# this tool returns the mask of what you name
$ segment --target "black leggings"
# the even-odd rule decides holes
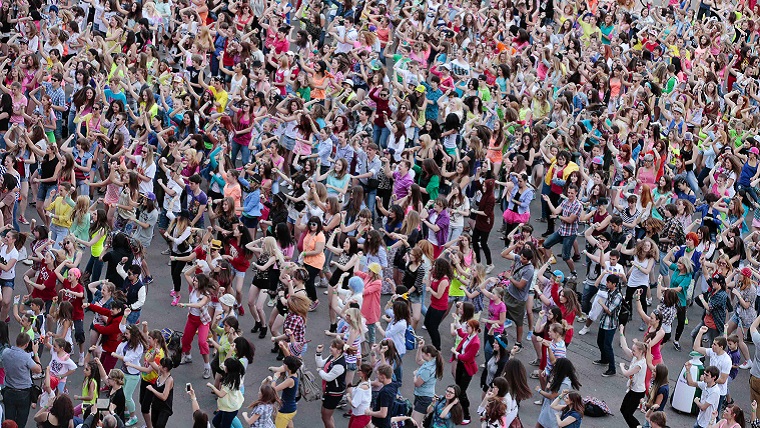
[[[678,305],[676,314],[677,320],[677,325],[675,335],[675,341],[679,341],[685,327],[686,311],[687,307]]]
[[[625,396],[621,405],[620,410],[629,428],[635,428],[640,425],[639,421],[634,415],[638,408],[641,399],[645,397],[645,392],[638,392],[628,391]]]
[[[431,344],[439,350],[441,349],[441,339],[439,331],[439,327],[445,315],[446,310],[440,310],[429,307],[425,316],[424,325],[426,327],[431,339]]]
[[[470,403],[467,394],[467,390],[472,379],[472,376],[467,373],[462,362],[458,362],[455,373],[455,383],[460,387],[460,391],[459,400],[462,406],[463,411],[465,420],[470,420]]]
[[[305,288],[309,299],[315,302],[318,300],[315,285],[316,278],[318,277],[321,270],[312,266],[308,265],[304,265],[309,275],[305,284]]]
[[[477,262],[481,263],[480,250],[482,248],[486,261],[487,266],[492,264],[491,252],[488,244],[488,238],[491,231],[481,231],[477,229],[473,229],[473,247]]]
[[[172,414],[172,412],[165,409],[157,412],[154,410],[151,414],[151,420],[153,428],[166,428],[169,418]]]
[[[628,305],[631,315],[628,322],[633,321],[634,315],[638,313],[633,305],[634,293],[641,288],[642,292],[639,299],[641,303],[643,311],[646,313],[648,308],[646,300],[646,286],[640,286],[638,287],[626,287],[625,300],[624,304]]]
[[[171,274],[172,278],[173,286],[175,293],[179,293],[181,289],[182,272],[186,265],[186,261],[173,260],[175,261],[171,261]],[[179,257],[184,257],[190,254],[188,253],[176,253],[172,251],[170,256]]]
[[[547,205],[547,233],[550,234],[555,232],[555,223],[556,219],[552,217],[552,215],[548,209],[548,203]],[[549,191],[549,197],[551,202],[554,207],[559,207],[561,199],[561,194],[553,193],[555,192]],[[542,204],[546,204],[546,202],[542,200]]]

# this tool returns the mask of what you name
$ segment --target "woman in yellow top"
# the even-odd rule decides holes
[[[107,29],[105,41],[106,45],[106,50],[109,52],[114,50],[118,46],[122,44],[125,40],[124,36],[123,21],[121,17],[115,15],[110,18]]]
[[[82,403],[78,405],[74,408],[74,415],[82,415],[82,408],[86,405],[94,405],[97,401],[99,393],[100,383],[100,371],[97,363],[93,360],[83,367],[83,371],[84,379],[82,385],[82,395],[74,395],[73,400],[82,400]]]
[[[50,232],[50,239],[54,241],[55,248],[60,248],[60,244],[68,234],[72,223],[72,214],[75,203],[70,196],[73,186],[69,182],[64,182],[59,185],[57,196],[55,190],[51,191],[44,207],[51,219]]]
[[[143,323],[141,327],[141,333],[148,343],[148,350],[144,353],[140,367],[130,363],[124,363],[129,367],[136,369],[140,372],[139,401],[143,418],[147,421],[151,420],[150,415],[150,410],[153,398],[153,394],[147,390],[147,386],[155,384],[161,368],[160,362],[168,353],[165,340],[163,334],[158,330],[153,330],[149,332],[147,324]]]

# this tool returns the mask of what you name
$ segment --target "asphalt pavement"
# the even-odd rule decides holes
[[[584,336],[575,335],[566,355],[575,364],[582,387],[580,391],[583,396],[593,396],[606,401],[614,415],[601,418],[584,418],[582,427],[624,427],[625,423],[618,411],[625,393],[626,379],[621,375],[608,378],[600,376],[606,368],[591,364],[601,356],[596,343],[596,323],[593,330]],[[153,243],[147,250],[149,264],[155,280],[148,288],[148,298],[142,312],[141,321],[148,321],[150,328],[169,328],[182,331],[188,310],[170,306],[171,281],[167,264],[168,256],[159,254],[166,248],[161,237],[154,237]],[[188,427],[192,420],[191,401],[184,391],[185,382],[194,385],[201,408],[211,416],[215,408],[215,397],[205,385],[207,380],[202,379],[203,366],[195,340],[193,346],[193,363],[181,366],[173,370],[177,390],[174,395],[174,413],[168,422],[171,427]],[[271,352],[271,342],[249,333],[254,321],[248,312],[240,320],[242,332],[256,347],[254,362],[249,365],[245,378],[246,406],[256,400],[259,383],[270,374],[267,367],[280,365]],[[689,332],[701,315],[701,309],[695,305],[687,312],[690,323],[681,339],[682,351],[678,353],[670,343],[662,347],[663,360],[669,367],[671,394],[683,363],[687,361],[691,343]],[[314,349],[317,344],[329,345],[329,340],[323,333],[329,326],[327,306],[323,303],[316,311],[309,314],[306,338],[310,341],[310,349],[305,358],[306,367],[315,370]],[[302,400],[298,404],[298,413],[294,420],[295,427],[321,427],[320,402],[306,402]],[[443,379],[436,388],[439,393],[455,381],[448,366],[453,339],[448,333],[450,318],[441,323],[442,348],[447,365]],[[749,370],[740,370],[736,379],[731,383],[730,390],[737,403],[749,411]],[[413,401],[412,373],[417,367],[412,352],[404,358],[402,394]],[[495,229],[489,240],[496,268],[491,275],[495,275],[509,267],[508,262],[498,256],[504,245]],[[539,397],[534,393],[533,399],[521,403],[520,414],[524,426],[534,426],[540,409],[533,401]],[[668,405],[667,412],[669,427],[692,427],[696,416],[679,414]],[[473,379],[468,390],[474,416],[481,400],[480,371]],[[524,350],[517,356],[525,365],[529,372],[534,368],[527,363],[536,357],[531,343],[523,337]],[[68,381],[70,395],[79,394],[83,371],[79,369]],[[544,232],[546,225],[537,221],[541,210],[534,200],[531,223],[536,229],[536,237]],[[640,320],[636,315],[627,335],[629,340],[644,335],[637,330]],[[348,420],[339,409],[335,414],[335,427],[347,427]],[[585,266],[578,262],[579,284],[585,276]],[[19,324],[12,322],[10,328],[12,338],[19,332]],[[36,218],[34,207],[29,207],[25,215],[27,219]],[[621,352],[616,339],[615,346],[617,362],[623,361]],[[514,343],[515,328],[508,330],[510,343]],[[15,294],[20,294],[24,289],[18,278]],[[427,332],[420,327],[416,333],[429,339]],[[556,267],[568,272],[564,263],[560,260]],[[251,279],[249,272],[245,281],[246,294]],[[529,379],[531,390],[538,384],[538,380]],[[44,353],[43,364],[49,361],[49,353]],[[92,315],[88,312],[85,325],[89,325]],[[34,426],[32,410],[28,426]],[[25,267],[17,270],[19,277],[24,273]],[[479,421],[473,420],[470,426],[479,426]],[[582,327],[581,323],[575,323],[576,331]],[[29,231],[29,226],[22,226],[22,231]],[[87,261],[88,255],[83,258],[82,268]],[[640,413],[639,420],[643,423],[644,417]],[[384,304],[390,296],[383,296]],[[750,353],[755,351],[750,342]],[[554,248],[560,252],[560,245]],[[144,423],[141,419],[137,427]]]

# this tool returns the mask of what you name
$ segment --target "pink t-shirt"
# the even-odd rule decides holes
[[[489,320],[499,320],[501,312],[506,312],[506,306],[503,301],[496,304],[492,302],[489,303]],[[498,334],[502,333],[504,329],[504,325],[494,325],[493,329],[491,330],[491,334]]]

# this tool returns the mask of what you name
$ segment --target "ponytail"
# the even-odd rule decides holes
[[[443,378],[444,370],[444,364],[442,356],[439,350],[432,345],[425,345],[420,348],[420,351],[426,353],[430,355],[435,359],[436,365],[436,378],[440,380]]]

